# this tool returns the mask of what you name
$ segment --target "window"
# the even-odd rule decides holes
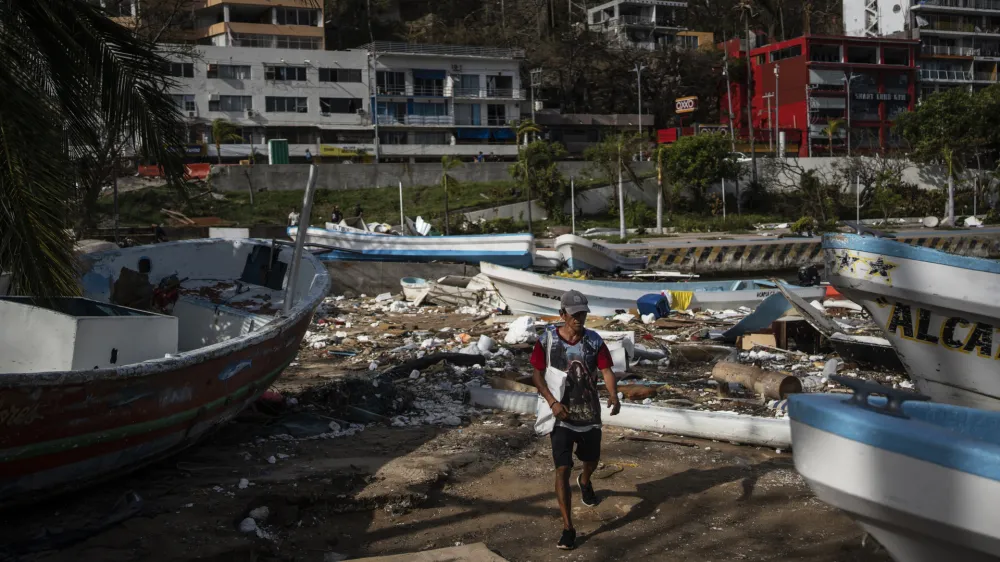
[[[678,42],[681,47],[685,49],[698,49],[698,36],[678,36]]]
[[[866,64],[878,64],[877,52],[877,48],[873,46],[849,46],[847,49],[847,62],[851,63]]]
[[[320,48],[320,39],[315,37],[280,36],[275,36],[275,46],[278,48],[296,49],[311,50],[316,50]]]
[[[251,128],[237,128],[233,131],[235,136],[231,138],[223,139],[220,144],[253,144],[253,132]],[[210,128],[207,132],[208,144],[215,144],[211,134]]]
[[[887,48],[883,48],[883,58],[884,64],[893,65],[909,65],[909,53],[908,49],[902,48]]]
[[[280,25],[292,25],[317,26],[317,11],[309,9],[289,8],[276,8],[276,22]]]
[[[315,144],[317,139],[316,130],[308,127],[268,127],[265,133],[266,140],[277,139],[285,139],[291,144]]]
[[[269,96],[265,98],[265,110],[268,112],[286,112],[305,113],[308,111],[307,98],[303,97],[275,97]]]
[[[286,81],[306,81],[306,67],[302,66],[277,66],[265,65],[265,80]]]
[[[362,100],[357,98],[320,98],[320,111],[323,113],[341,113],[346,114],[351,113],[355,113],[362,108]]]
[[[180,111],[192,112],[196,111],[195,96],[193,95],[172,95],[171,97],[174,103]]]
[[[232,46],[243,47],[268,48],[274,48],[275,37],[271,35],[264,35],[240,33],[231,33],[232,40]]]
[[[771,62],[777,62],[789,58],[801,56],[801,45],[797,45],[770,52],[770,58]]]
[[[319,82],[337,82],[341,83],[346,82],[358,83],[362,82],[362,70],[356,69],[319,68]]]
[[[251,66],[247,65],[236,65],[208,64],[207,77],[209,78],[247,80],[251,79]]]
[[[350,144],[369,144],[373,142],[373,130],[364,131],[344,130],[320,130],[321,143]]]
[[[478,75],[463,74],[458,77],[459,87],[463,89],[473,89],[478,90],[480,86],[480,76]]]
[[[509,76],[486,76],[486,93],[487,97],[510,97],[513,92],[513,77]]]
[[[384,95],[398,95],[405,94],[405,72],[378,71],[376,74],[376,82],[378,93]]]
[[[413,144],[440,145],[445,145],[450,144],[450,134],[442,132],[426,132],[418,131],[413,133]]]
[[[766,63],[766,55],[762,54],[756,56],[756,63],[758,66]]]
[[[234,112],[247,110],[253,108],[252,103],[252,96],[232,96],[222,95],[216,100],[209,100],[209,111],[215,111]]]
[[[180,77],[193,78],[194,74],[194,67],[193,63],[170,62],[168,72],[169,75],[175,77]]]
[[[488,104],[487,107],[488,120],[487,124],[490,126],[503,126],[507,124],[506,115],[506,107],[502,104]]]
[[[836,45],[812,44],[809,49],[809,56],[811,61],[818,62],[832,62],[837,63],[841,62],[841,54],[840,47]]]
[[[392,145],[400,145],[407,144],[407,133],[399,131],[379,131],[379,141],[381,144]]]

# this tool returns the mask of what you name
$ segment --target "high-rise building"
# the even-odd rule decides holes
[[[322,3],[314,0],[193,0],[191,7],[192,15],[190,40],[199,44],[223,47],[241,47],[318,50],[323,48],[323,14]]]

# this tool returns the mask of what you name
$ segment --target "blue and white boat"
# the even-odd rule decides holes
[[[799,394],[788,397],[794,465],[819,499],[846,512],[880,543],[897,562],[972,562],[1000,560],[1000,528],[996,523],[1000,515],[1000,413],[930,402],[906,401],[928,398],[855,379],[845,381],[837,380],[855,388],[857,393],[848,399],[842,394]],[[871,398],[870,394],[884,394],[889,398]]]
[[[329,249],[326,253],[319,254],[320,259],[337,260],[418,262],[443,261],[476,264],[485,261],[516,267],[531,267],[534,260],[534,240],[531,234],[462,235],[458,236],[398,236],[374,233],[309,227],[306,234],[306,243],[315,248]],[[298,227],[287,228],[288,235],[294,240],[298,235]]]
[[[565,262],[569,270],[601,270],[614,273],[625,270],[643,270],[647,268],[648,256],[632,257],[625,256],[603,245],[582,237],[571,234],[567,234],[555,238],[555,246]]]
[[[558,315],[561,295],[570,290],[577,290],[587,296],[592,314],[599,316],[613,316],[617,311],[635,308],[638,299],[646,294],[665,293],[671,296],[672,307],[679,308],[725,310],[746,306],[754,309],[762,300],[780,291],[776,283],[764,280],[697,281],[691,282],[642,282],[575,279],[535,273],[483,262],[479,270],[489,278],[513,313],[545,316]],[[791,287],[791,292],[807,300],[820,299],[825,295],[825,287]],[[691,293],[687,306],[680,305],[680,296],[673,292]]]
[[[1000,281],[1000,261],[960,256],[885,239],[846,234],[827,234],[823,241],[826,270],[829,281],[848,298],[864,307],[882,328],[919,391],[939,402],[964,406],[1000,410]]]

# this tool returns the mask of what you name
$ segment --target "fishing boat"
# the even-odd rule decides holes
[[[291,247],[252,240],[201,239],[127,248],[80,256],[82,296],[44,299],[19,296],[0,298],[0,323],[15,327],[0,334],[0,464],[0,507],[107,479],[178,452],[226,422],[261,395],[295,358],[313,313],[328,292],[330,280],[324,264],[308,253],[295,263]]]
[[[563,258],[569,270],[600,270],[614,273],[624,270],[639,270],[646,269],[649,257],[627,257],[603,245],[582,237],[571,234],[567,234],[555,238],[555,246]]]
[[[960,256],[885,239],[847,234],[832,234],[824,237],[823,243],[825,264],[829,281],[848,298],[864,307],[883,330],[919,391],[939,402],[964,406],[1000,410],[1000,379],[997,375],[997,361],[1000,345],[996,332],[1000,327],[1000,263],[992,260]]]
[[[531,234],[508,234],[441,236],[394,236],[372,233],[356,232],[309,227],[306,236],[306,243],[313,247],[328,249],[325,253],[318,254],[320,258],[326,260],[393,261],[417,262],[442,261],[477,264],[483,260],[515,267],[532,267],[535,242]],[[288,235],[294,240],[298,235],[298,227],[287,228]]]
[[[846,512],[898,562],[993,561],[1000,559],[1000,529],[995,526],[1000,510],[1000,413],[918,400],[929,398],[853,378],[836,377],[836,381],[854,388],[855,395],[847,399],[843,394],[799,394],[788,397],[794,465],[819,499]]]
[[[484,262],[480,264],[481,273],[489,277],[512,313],[545,316],[557,315],[559,311],[559,301],[563,293],[570,290],[578,290],[588,298],[592,314],[600,316],[612,316],[618,311],[635,308],[637,299],[648,294],[670,292],[691,293],[688,308],[722,310],[746,306],[753,307],[769,296],[779,292],[777,284],[766,280],[699,281],[685,282],[644,282],[576,279],[547,275],[505,267],[497,264]],[[793,287],[790,291],[806,299],[821,299],[825,293],[825,287]],[[678,303],[674,303],[675,308],[681,308]]]

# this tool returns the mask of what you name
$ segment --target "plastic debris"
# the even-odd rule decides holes
[[[254,533],[259,529],[256,522],[252,517],[247,517],[240,522],[239,527],[239,532],[246,534]]]
[[[507,334],[504,340],[505,343],[512,345],[526,343],[534,343],[537,339],[537,334],[535,330],[535,319],[530,316],[521,316],[515,320],[509,325]]]
[[[269,508],[266,506],[262,506],[255,508],[249,512],[249,517],[253,519],[256,523],[265,523],[269,515]]]

